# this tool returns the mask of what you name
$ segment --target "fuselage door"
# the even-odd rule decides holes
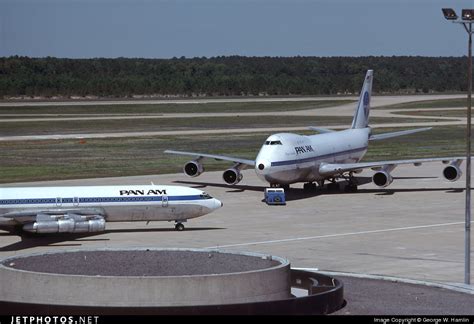
[[[162,195],[162,207],[168,207],[168,196],[166,195]]]

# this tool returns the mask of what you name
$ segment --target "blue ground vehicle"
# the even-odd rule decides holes
[[[285,192],[283,188],[266,188],[265,191],[265,202],[269,205],[286,205]]]

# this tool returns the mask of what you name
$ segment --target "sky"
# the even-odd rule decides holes
[[[0,0],[0,56],[62,57],[66,58],[121,57],[163,58],[180,57],[207,57],[237,55],[250,56],[396,56],[404,55],[418,56],[460,56],[467,55],[468,36],[462,25],[446,21],[442,16],[441,7],[451,7],[460,14],[462,8],[474,8],[474,0]]]

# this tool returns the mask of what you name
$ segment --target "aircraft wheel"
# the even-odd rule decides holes
[[[352,185],[347,185],[345,188],[345,192],[354,193],[352,192],[357,192],[358,188],[357,185],[351,184]]]
[[[185,227],[182,223],[177,223],[175,226],[175,230],[180,231],[184,231]]]
[[[340,186],[339,183],[335,182],[332,182],[327,185],[328,190],[331,191],[338,191],[340,190]]]

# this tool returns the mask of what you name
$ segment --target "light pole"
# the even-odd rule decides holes
[[[443,8],[442,11],[446,19],[456,23],[461,23],[468,34],[468,85],[467,120],[466,140],[467,144],[466,153],[466,187],[465,210],[465,278],[464,283],[470,285],[470,244],[471,207],[470,209],[471,201],[471,106],[472,84],[472,25],[474,18],[474,9],[462,9],[462,19],[458,19],[458,17],[454,10],[450,8]]]

